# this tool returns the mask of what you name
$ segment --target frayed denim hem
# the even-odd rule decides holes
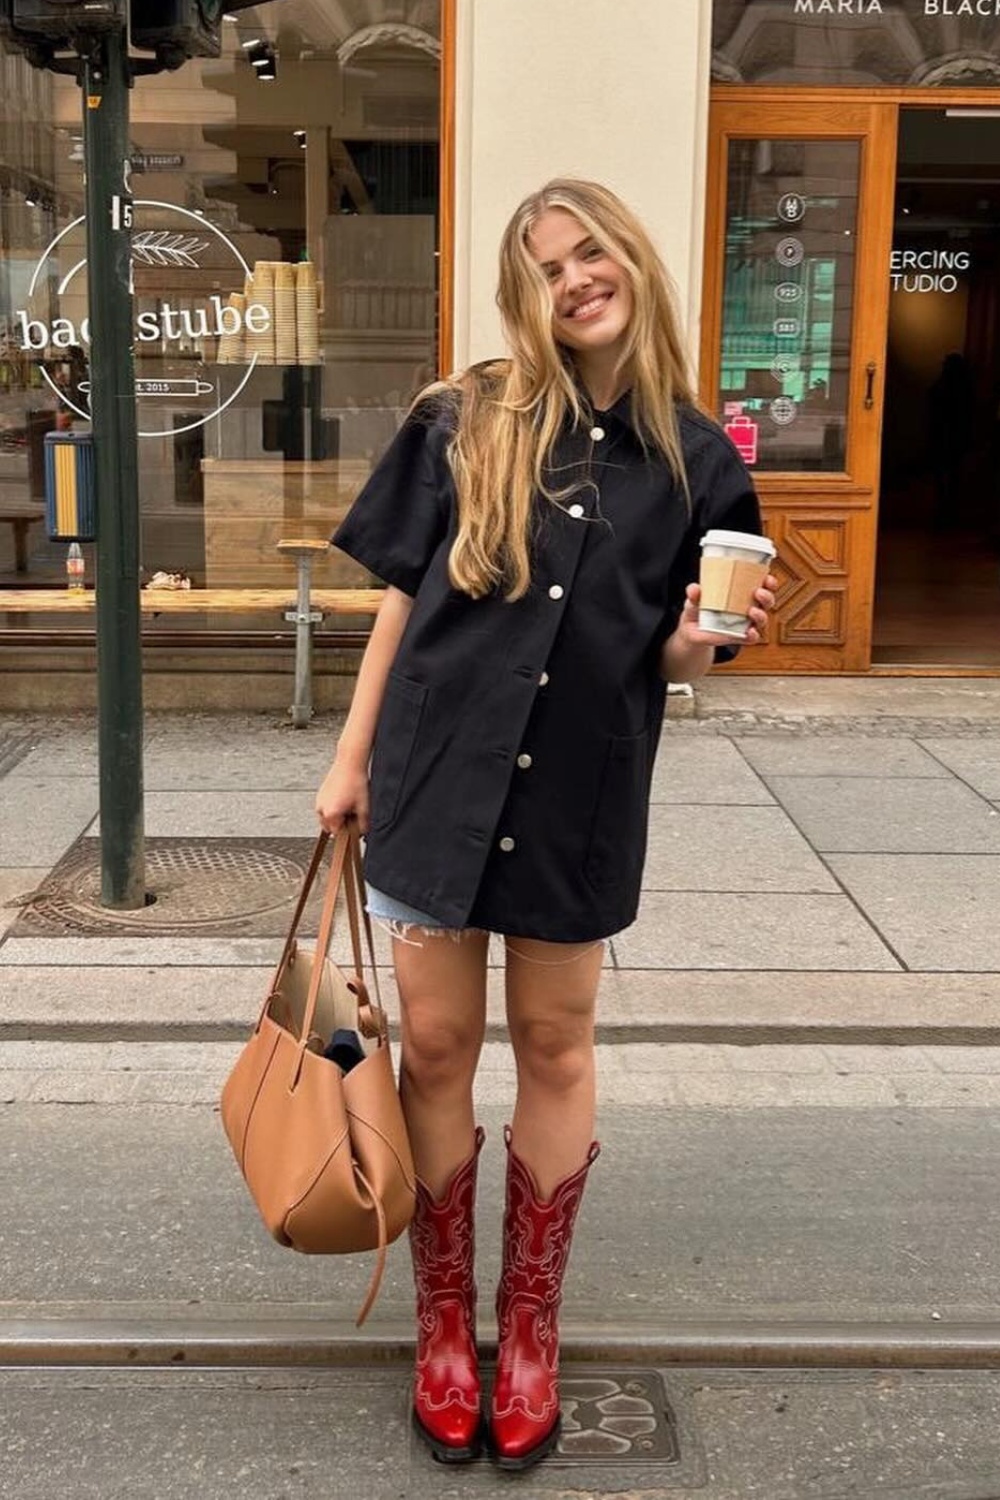
[[[443,927],[429,927],[396,918],[384,918],[369,912],[373,922],[385,931],[393,938],[410,946],[423,947],[423,938],[439,938],[446,937],[457,943],[469,935],[474,935],[482,930],[473,928],[461,929],[451,929]],[[421,936],[415,937],[415,932]]]

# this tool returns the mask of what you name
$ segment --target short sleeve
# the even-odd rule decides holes
[[[437,550],[447,539],[451,510],[451,485],[446,450],[449,434],[444,423],[425,406],[410,413],[332,537],[332,543],[386,583],[411,596],[415,596]]]
[[[759,535],[762,530],[760,506],[750,474],[734,446],[721,430],[702,417],[685,422],[685,452],[692,507],[690,523],[670,573],[667,636],[675,629],[683,610],[687,585],[698,580],[700,567],[700,543],[705,532],[711,529],[724,529]],[[731,661],[738,653],[739,647],[716,647],[715,662]]]

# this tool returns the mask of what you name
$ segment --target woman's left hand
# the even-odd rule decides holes
[[[701,596],[701,585],[693,583],[686,588],[686,601],[677,629],[677,634],[682,634],[690,645],[733,645],[733,637],[701,629],[699,625],[699,608]],[[751,645],[760,643],[767,624],[768,615],[775,609],[778,580],[772,575],[767,575],[762,586],[755,591],[754,598],[755,602],[749,612],[749,624],[744,644]]]

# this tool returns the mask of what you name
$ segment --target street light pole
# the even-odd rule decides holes
[[[105,906],[121,909],[141,908],[146,900],[143,814],[141,614],[139,592],[139,532],[131,258],[132,201],[129,154],[129,70],[125,26],[95,35],[84,59],[82,74],[86,191],[88,290],[91,331],[90,358],[91,405],[97,493],[96,612],[101,838],[101,900]]]

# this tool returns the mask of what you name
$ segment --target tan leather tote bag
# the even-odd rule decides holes
[[[308,1254],[334,1254],[378,1250],[376,1265],[357,1322],[360,1327],[378,1294],[388,1246],[408,1226],[415,1204],[414,1168],[392,1065],[386,1015],[380,1003],[370,920],[361,903],[362,873],[358,825],[350,819],[336,836],[315,949],[299,948],[296,933],[330,836],[320,834],[278,967],[255,1027],[224,1086],[221,1101],[222,1123],[254,1200],[270,1233],[281,1243]],[[351,932],[354,973],[346,976],[328,957],[337,897],[343,884]],[[361,1039],[364,1058],[345,1073],[321,1053],[336,1028],[353,1029]],[[364,921],[376,1004],[371,1002],[363,980],[359,917]]]

